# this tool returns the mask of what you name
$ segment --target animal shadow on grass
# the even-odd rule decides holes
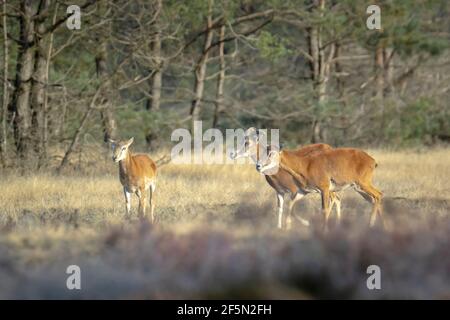
[[[382,205],[384,219],[388,228],[404,229],[406,227],[416,227],[433,224],[434,220],[447,213],[450,209],[450,201],[445,199],[433,198],[421,198],[411,199],[400,197],[386,197],[383,198]],[[356,196],[346,196],[342,202],[342,213],[341,224],[345,225],[357,223],[363,225],[368,225],[370,217],[370,213],[372,208],[370,204]],[[375,225],[381,226],[381,222],[378,217]]]
[[[241,200],[237,203],[236,207],[232,212],[233,216],[232,221],[233,223],[242,224],[246,224],[260,227],[265,226],[272,227],[276,227],[276,213],[275,204],[268,201],[263,203],[259,203],[253,199],[255,199],[255,193],[246,193],[242,195]]]
[[[434,198],[419,198],[411,199],[400,197],[386,197],[383,202],[385,215],[392,223],[394,226],[401,227],[418,227],[426,225],[426,226],[433,227],[437,223],[441,223],[442,221],[441,217],[447,215],[450,210],[450,202],[448,199]]]

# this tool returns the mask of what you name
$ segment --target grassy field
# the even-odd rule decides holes
[[[379,164],[375,176],[375,185],[383,191],[385,215],[389,229],[384,231],[379,227],[368,229],[370,205],[352,190],[343,193],[343,223],[336,227],[332,218],[330,232],[325,235],[317,231],[320,220],[320,201],[318,195],[310,195],[294,209],[296,214],[311,220],[312,226],[304,227],[294,219],[293,229],[282,232],[276,229],[275,193],[252,166],[234,165],[167,165],[160,167],[156,195],[157,224],[153,226],[140,223],[137,218],[137,198],[133,198],[134,217],[129,220],[124,219],[124,202],[116,166],[109,158],[96,165],[90,164],[82,175],[74,171],[58,175],[42,174],[18,175],[12,172],[3,172],[0,187],[0,298],[286,298],[290,299],[307,298],[450,298],[450,149],[406,152],[370,151]],[[80,265],[82,275],[82,289],[69,291],[66,287],[66,267],[72,264]],[[366,286],[366,267],[372,264],[380,265],[382,275],[382,290],[368,290]]]

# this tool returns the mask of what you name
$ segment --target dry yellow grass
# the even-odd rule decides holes
[[[386,196],[391,197],[403,197],[411,199],[431,198],[446,199],[450,199],[450,186],[448,182],[450,175],[450,150],[446,149],[438,149],[436,150],[427,150],[419,153],[414,151],[404,152],[397,152],[375,151],[370,153],[377,159],[380,166],[376,171],[376,180],[383,190]]]
[[[69,175],[32,174],[19,177],[12,173],[5,173],[0,183],[0,252],[13,269],[40,268],[48,264],[59,263],[68,257],[81,260],[103,255],[107,252],[110,241],[129,237],[137,232],[137,199],[133,198],[132,207],[135,218],[130,221],[124,219],[124,201],[115,163],[105,161],[101,168],[92,168],[91,173],[77,176],[76,172]],[[316,235],[313,229],[294,224],[294,228],[288,232],[276,231],[275,193],[251,165],[177,165],[169,164],[159,169],[156,196],[157,227],[152,229],[170,235],[171,240],[206,232],[232,237],[232,249],[247,248],[247,239],[268,239],[289,245],[292,237],[309,241],[312,245],[322,237]],[[408,151],[396,152],[373,150],[368,152],[380,163],[375,175],[375,184],[384,192],[386,217],[391,226],[390,234],[394,235],[431,229],[430,221],[438,220],[440,225],[449,226],[450,188],[448,181],[450,174],[450,149],[440,149],[421,152]],[[370,206],[354,191],[345,191],[343,205],[344,226],[350,226],[346,236],[352,236],[362,241],[369,218]],[[296,207],[295,214],[311,219],[320,217],[320,205],[319,196],[306,197],[304,202]],[[27,295],[19,276],[11,281],[10,288],[15,288],[14,294],[4,286],[0,291],[0,297],[22,296],[39,297],[49,296],[38,290]],[[137,290],[125,293],[116,292],[112,297],[139,296],[137,297],[156,296]],[[324,255],[318,251],[308,258],[321,260]],[[161,293],[161,297],[174,295]]]

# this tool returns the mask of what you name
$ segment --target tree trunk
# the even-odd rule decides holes
[[[160,36],[159,32],[155,35],[155,39],[152,43],[152,52],[154,56],[156,67],[153,72],[151,79],[151,98],[149,102],[148,109],[156,111],[160,109],[160,104],[162,84],[161,57],[161,43]]]
[[[117,128],[115,118],[112,109],[112,102],[111,98],[112,86],[107,69],[107,45],[106,41],[99,45],[99,49],[96,57],[97,65],[97,74],[101,81],[105,83],[102,94],[101,107],[100,113],[103,125],[104,139],[105,143],[109,139],[115,137]]]
[[[380,42],[379,44],[378,42],[375,53],[375,80],[376,88],[375,97],[377,101],[378,101],[381,105],[383,100],[384,94],[384,52],[383,47]]]
[[[97,75],[103,84],[103,91],[101,95],[102,99],[100,112],[103,126],[104,140],[106,143],[111,138],[115,138],[116,136],[117,127],[113,111],[112,98],[112,82],[110,78],[107,65],[108,43],[108,36],[110,33],[110,26],[109,22],[105,30],[101,30],[98,49],[96,56],[96,69]],[[102,16],[106,15],[107,9],[107,5],[106,0],[102,0],[98,2],[98,13]]]
[[[310,68],[311,76],[310,76],[314,86],[319,76],[319,58],[318,35],[318,31],[317,27],[313,26],[313,27],[307,29],[308,35],[308,39],[309,53],[312,59],[312,61],[310,61]]]
[[[317,42],[316,40],[319,58],[318,63],[319,75],[316,81],[316,92],[318,96],[318,101],[320,105],[327,100],[326,93],[326,87],[328,74],[327,73],[327,68],[325,60],[325,49],[321,46],[323,46],[322,35],[322,27],[319,25],[317,35]],[[323,16],[324,6],[325,4],[325,0],[320,0],[318,9],[321,19]]]
[[[311,142],[314,143],[322,142],[323,140],[322,132],[321,123],[318,119],[314,119],[313,121],[312,128],[312,135]]]
[[[31,133],[33,138],[34,150],[39,156],[39,163],[41,165],[43,141],[42,130],[44,126],[44,104],[46,92],[48,88],[47,83],[47,56],[48,44],[43,35],[46,29],[45,26],[45,18],[41,19],[36,19],[35,26],[35,45],[36,49],[35,54],[35,62],[32,80],[31,101],[32,123]],[[39,4],[38,14],[41,14],[47,10],[48,10],[50,0],[41,0]]]
[[[48,91],[49,71],[51,59],[53,48],[54,32],[52,31],[49,36],[48,49],[47,47],[46,59],[45,82],[48,86],[44,92],[44,100],[42,112],[42,133],[41,131],[42,148],[39,160],[39,167],[47,161],[47,155],[49,134],[48,129]],[[55,24],[57,16],[59,5],[58,1],[55,4],[53,17],[52,20],[52,24]]]
[[[384,72],[385,89],[385,93],[389,94],[393,92],[394,92],[394,66],[393,62],[394,58],[394,50],[391,48],[385,48],[383,52]]]
[[[0,149],[0,154],[2,165],[4,166],[6,165],[7,143],[7,134],[6,130],[7,116],[9,97],[8,69],[9,61],[9,50],[8,37],[7,32],[6,1],[4,0],[3,3],[3,15],[2,19],[3,27],[3,66],[4,70],[3,71],[3,88],[2,111],[2,115]]]
[[[208,50],[211,45],[213,36],[212,23],[212,12],[213,0],[209,0],[208,4],[207,31],[205,37],[202,54],[197,64],[195,71],[194,99],[191,106],[190,114],[192,118],[192,129],[194,126],[194,122],[200,119],[200,113],[201,101],[203,97],[204,89],[204,83],[205,79],[208,56]]]
[[[330,52],[327,59],[325,50],[322,43],[322,28],[313,22],[313,25],[307,29],[308,35],[308,39],[309,53],[311,57],[310,64],[310,71],[314,92],[318,105],[320,106],[327,101],[327,84],[330,73],[331,65],[331,61],[335,53],[335,45],[330,45]],[[311,141],[314,143],[324,140],[324,136],[320,117],[315,117],[315,118],[312,124],[312,132]],[[323,17],[323,12],[325,8],[325,0],[317,0],[311,10],[312,12],[319,11],[319,15]]]
[[[339,42],[336,42],[335,47],[335,53],[333,59],[335,61],[334,68],[335,66],[336,78],[336,82],[337,90],[339,94],[341,98],[344,94],[345,83],[341,78],[343,70],[342,66],[339,60],[341,53],[341,46]]]
[[[217,126],[219,114],[224,111],[224,92],[225,72],[225,68],[224,45],[223,41],[225,37],[225,25],[222,25],[220,31],[219,57],[220,61],[220,71],[218,75],[217,87],[216,98],[216,103],[212,127],[216,127]]]
[[[156,33],[154,38],[151,44],[151,51],[154,61],[155,66],[153,72],[151,79],[151,98],[147,102],[147,109],[157,111],[160,107],[161,94],[162,86],[162,73],[161,38],[161,34],[159,22],[159,17],[162,7],[162,0],[157,0],[157,4],[156,13],[158,15],[155,19],[155,23]]]
[[[379,125],[379,130],[378,141],[380,142],[384,137],[383,133],[385,128],[385,112],[384,99],[387,91],[385,86],[388,86],[390,91],[393,87],[393,84],[391,62],[391,57],[389,56],[393,51],[386,49],[382,43],[378,42],[375,53],[375,81],[376,87],[375,100],[375,104],[378,109],[378,112],[380,116]]]
[[[32,4],[33,0],[22,0],[20,6],[21,13],[20,18],[20,42],[16,68],[15,89],[10,108],[13,115],[14,136],[17,153],[20,159],[24,160],[29,156],[30,146],[31,146],[30,137],[31,118],[30,109],[31,80],[34,62],[33,48],[34,32],[34,22],[33,20],[34,12]]]

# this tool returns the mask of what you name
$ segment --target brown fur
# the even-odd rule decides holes
[[[142,219],[145,215],[146,207],[146,197],[148,190],[150,193],[150,197],[149,201],[151,209],[151,221],[153,224],[154,218],[154,214],[155,200],[154,196],[157,168],[153,160],[147,154],[132,154],[129,148],[134,139],[129,140],[124,142],[119,142],[113,141],[113,160],[121,156],[123,159],[119,161],[119,178],[124,190],[127,214],[128,216],[130,212],[129,193],[135,193],[139,199],[139,214]],[[124,156],[121,152],[125,152]]]
[[[286,221],[291,222],[291,215],[293,207],[297,201],[301,199],[307,192],[299,187],[292,175],[280,168],[275,174],[265,175],[265,178],[268,183],[277,193],[278,209],[278,227],[283,228],[284,221],[283,220],[284,197],[286,193],[290,193],[290,202]],[[261,161],[260,156],[260,152],[270,152],[273,147],[271,146],[267,146],[261,143],[261,133],[255,128],[252,127],[245,131],[245,140],[244,144],[238,152],[229,154],[232,159],[240,157],[244,154],[249,157],[258,165]],[[332,147],[327,144],[319,143],[302,147],[292,151],[296,156],[301,157],[331,149]],[[331,208],[335,203],[338,217],[340,219],[340,199],[336,193],[332,192],[330,194],[332,199]],[[309,226],[309,222],[301,218],[299,218],[302,223]]]
[[[144,154],[132,154],[131,151],[128,151],[125,160],[120,161],[119,166],[119,177],[122,185],[130,188],[134,188],[145,189],[145,185],[146,179],[151,180],[156,179],[156,165],[152,159],[148,155]]]
[[[298,187],[295,181],[294,177],[285,170],[280,168],[276,174],[272,175],[265,175],[266,180],[277,192],[282,193],[287,191],[291,193],[291,196],[294,196],[298,189]],[[333,148],[327,144],[313,144],[311,145],[305,146],[295,150],[291,151],[295,156],[300,157],[305,156],[313,152],[319,152]]]
[[[298,191],[299,191],[299,185],[295,182],[295,178],[287,171],[279,167],[278,173],[271,175],[265,175],[265,178],[268,183],[277,193],[283,195],[286,193],[290,193],[291,202],[289,205],[289,209],[286,217],[286,221],[290,221],[292,214],[292,210],[295,204]],[[332,148],[330,145],[321,143],[313,144],[301,147],[295,150],[289,151],[293,156],[298,157],[303,157],[320,153],[327,150],[331,150]],[[339,207],[340,203],[340,198],[335,192],[331,192],[330,195],[332,202],[331,207],[335,202]],[[338,218],[340,218],[340,209],[338,209]]]
[[[351,184],[356,190],[367,200],[374,203],[370,221],[371,226],[375,223],[377,212],[384,223],[382,215],[381,203],[382,193],[372,185],[372,178],[376,164],[375,160],[362,150],[347,148],[339,148],[324,151],[320,153],[313,153],[299,158],[294,151],[284,150],[280,152],[280,167],[293,175],[300,188],[316,190],[320,191],[322,198],[322,207],[324,214],[324,225],[326,226],[330,213],[330,195],[331,181],[338,189]]]

